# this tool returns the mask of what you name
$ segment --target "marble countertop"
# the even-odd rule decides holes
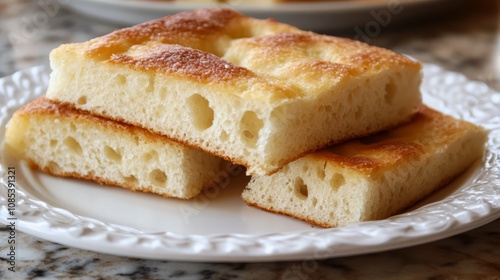
[[[9,266],[6,260],[8,228],[0,227],[0,279],[70,279],[74,278],[93,279],[285,279],[289,272],[300,266],[301,262],[232,263],[199,263],[145,260],[108,255],[68,247],[40,239],[17,231],[18,256],[15,274],[7,270]],[[388,26],[379,34],[370,38],[370,44],[386,47],[412,56],[421,61],[436,64],[446,69],[463,73],[470,79],[481,81],[500,92],[500,13],[498,0],[468,1],[463,8],[454,11],[453,15],[440,15],[397,26]],[[326,259],[318,262],[318,266],[310,273],[293,274],[292,279],[500,279],[500,219],[486,225],[452,237],[422,245],[379,253],[357,256]],[[104,22],[82,16],[61,7],[46,19],[34,17],[42,4],[56,1],[3,0],[0,4],[0,77],[9,75],[18,70],[41,64],[48,64],[48,52],[62,43],[83,41],[110,32],[118,27],[112,23]],[[346,30],[337,34],[344,36],[355,36],[353,32]],[[41,24],[30,24],[37,19]]]

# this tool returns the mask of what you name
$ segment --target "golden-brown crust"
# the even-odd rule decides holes
[[[334,162],[339,165],[343,166],[347,166],[360,172],[369,173],[379,169],[387,167],[394,164],[400,160],[418,157],[426,152],[426,149],[421,145],[417,143],[397,142],[392,142],[390,143],[379,143],[360,148],[358,147],[355,149],[360,153],[355,156],[344,155],[329,151],[320,151],[316,156],[324,158],[330,162]],[[378,157],[371,157],[371,155],[375,155]]]
[[[300,62],[307,61],[326,62],[338,65],[342,65],[352,71],[351,75],[353,75],[370,70],[397,65],[403,65],[407,67],[420,67],[419,63],[401,55],[385,49],[373,46],[357,41],[349,39],[318,34],[310,32],[285,32],[259,37],[249,38],[237,43],[246,45],[245,48],[252,50],[256,50],[252,58],[256,61],[275,60],[278,56],[291,61],[296,60]],[[309,68],[309,71],[314,70],[314,68]],[[338,74],[334,72],[332,75]]]
[[[110,130],[118,132],[124,135],[139,136],[147,141],[158,141],[164,144],[168,143],[183,149],[187,147],[172,141],[168,137],[151,132],[147,130],[114,120],[109,119],[94,115],[83,110],[76,109],[70,104],[61,103],[46,99],[45,97],[40,97],[20,108],[14,115],[21,118],[24,116],[35,118],[42,117],[53,119],[61,118],[74,120],[80,123],[86,122],[98,126],[103,126]],[[131,184],[125,181],[121,182],[106,179],[98,176],[91,172],[87,174],[83,174],[78,172],[64,172],[50,164],[43,167],[28,159],[30,166],[37,169],[56,176],[80,179],[96,182],[101,185],[117,186],[134,191],[148,192],[161,195],[164,197],[174,197],[166,194],[160,193],[152,187],[142,186]],[[188,199],[193,196],[180,197],[174,196],[183,199]],[[214,182],[206,182],[207,186]]]
[[[231,21],[236,18],[246,17],[245,16],[233,10],[227,9],[202,9],[202,10],[182,12],[180,13],[144,23],[127,28],[117,30],[107,35],[95,39],[91,41],[91,45],[86,51],[87,56],[96,57],[102,59],[106,59],[113,53],[119,53],[124,51],[133,44],[140,44],[146,41],[154,41],[166,44],[171,44],[196,45],[197,42],[206,40],[210,37],[222,31],[227,25]]]
[[[74,52],[80,55],[82,48],[87,56],[83,59],[106,59],[99,62],[113,71],[118,70],[123,66],[134,69],[130,74],[147,72],[151,80],[164,82],[166,77],[195,89],[201,87],[214,94],[233,94],[240,97],[244,100],[271,101],[274,106],[285,99],[302,98],[317,95],[335,94],[339,80],[354,78],[353,84],[358,82],[358,77],[367,73],[373,67],[392,66],[387,63],[396,63],[412,65],[419,67],[418,63],[387,50],[369,46],[363,43],[347,39],[328,36],[303,31],[277,23],[253,19],[227,9],[207,9],[182,13],[117,31],[89,42],[60,48],[53,56],[65,56]],[[282,166],[310,152],[323,147],[327,144],[335,144],[339,141],[317,145],[292,158],[276,163],[277,166]],[[170,140],[186,144],[218,156],[222,155],[171,136]],[[220,44],[221,53],[211,53],[208,46]],[[223,155],[222,158],[248,167],[247,163]],[[101,112],[97,112],[105,117],[122,122],[126,120],[114,118]],[[240,33],[234,32],[238,27],[244,30]],[[346,135],[345,139],[361,135]],[[138,123],[127,122],[138,127]],[[154,133],[160,132],[149,130]]]
[[[308,49],[316,45],[323,44],[327,44],[332,47],[335,47],[335,51],[344,51],[349,49],[366,48],[375,48],[360,42],[344,38],[317,34],[312,32],[284,32],[260,37],[248,38],[245,43],[252,47],[261,49],[261,51],[271,52],[268,54],[276,54],[276,52],[287,51],[285,52],[293,51],[297,49]]]
[[[313,61],[304,60],[294,64],[291,70],[300,73],[306,73],[307,71],[312,72],[321,72],[321,74],[330,76],[340,80],[347,77],[351,77],[360,73],[360,69],[346,64],[336,63],[332,62],[315,60]]]
[[[180,45],[162,44],[149,49],[150,52],[138,58],[134,58],[128,55],[120,54],[113,54],[110,58],[109,62],[127,65],[135,69],[147,71],[152,69],[166,73],[202,80],[210,80],[220,82],[246,77],[254,77],[255,75],[247,69],[236,65],[220,58],[212,54]]]
[[[330,142],[325,145],[319,145],[312,148],[290,159],[285,160],[281,161],[276,165],[280,166],[284,166],[289,163],[309,155],[314,157],[317,160],[328,160],[331,155],[338,156],[338,154],[332,153],[329,150],[329,148],[323,149],[325,147],[335,147],[335,145],[344,145],[342,143],[346,143],[345,141],[355,138],[358,139],[363,139],[368,137],[372,137],[375,135],[366,134],[368,135],[348,135],[341,139],[331,142]],[[359,159],[359,165],[353,165],[358,166],[362,169],[365,169],[365,172],[372,171],[372,168],[367,169],[361,167],[365,166],[369,166],[372,164],[366,164],[369,162],[362,163],[362,159]],[[403,121],[404,122],[393,124],[395,125],[386,128],[389,130],[404,124],[411,121],[411,117],[410,119]],[[280,170],[275,170],[265,175],[272,175]]]
[[[452,141],[453,135],[464,131],[472,127],[463,122],[442,114],[423,105],[410,124],[387,131],[383,132],[367,137],[357,139],[310,154],[309,156],[318,161],[326,161],[332,164],[337,164],[341,166],[348,167],[364,173],[370,173],[396,165],[403,160],[414,159],[422,156],[427,153],[431,152],[429,147],[434,146],[428,144],[433,142]],[[428,133],[432,138],[422,138],[421,132],[432,128],[437,133]]]
[[[259,46],[264,47],[278,51],[281,49],[288,49],[293,46],[302,48],[306,47],[312,43],[317,41],[321,36],[310,32],[298,33],[293,33],[286,32],[265,36],[248,39],[246,43],[252,46]]]
[[[397,65],[401,65],[407,67],[421,68],[420,63],[409,59],[404,56],[385,49],[380,48],[366,45],[366,47],[361,48],[345,56],[340,59],[340,63],[344,63],[348,65],[352,65],[360,68],[361,69],[367,69],[376,70]]]
[[[261,77],[261,81],[272,85],[271,77],[287,80],[292,77],[306,73],[305,81],[318,80],[318,75],[327,76],[326,80],[337,80],[358,75],[369,71],[398,65],[408,67],[420,67],[420,64],[394,52],[349,39],[323,35],[299,30],[295,28],[269,20],[266,22],[251,18],[229,9],[204,9],[176,14],[127,28],[121,29],[79,45],[77,49],[83,48],[85,55],[91,58],[125,66],[140,70],[151,71],[178,75],[205,81],[241,81],[250,77]],[[225,56],[228,49],[236,48],[234,62]],[[282,73],[270,73],[260,69],[284,68]],[[240,59],[250,61],[250,65],[240,65]],[[300,80],[288,84],[292,87]]]
[[[156,133],[147,130],[115,119],[96,116],[86,111],[75,108],[73,104],[65,103],[61,103],[54,100],[49,100],[44,97],[40,97],[19,109],[15,114],[18,115],[41,115],[58,117],[58,116],[70,118],[78,120],[86,120],[114,130],[124,131],[130,135],[143,134],[147,137],[149,141],[160,141],[164,142],[168,140],[171,145],[176,145],[181,147],[180,143],[173,142],[169,137]]]

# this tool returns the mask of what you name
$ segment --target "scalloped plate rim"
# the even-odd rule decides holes
[[[399,215],[385,220],[362,223],[341,228],[310,231],[299,231],[276,234],[264,234],[260,235],[244,234],[210,235],[181,235],[165,232],[145,233],[132,228],[137,236],[126,237],[153,241],[160,236],[167,239],[184,239],[192,243],[187,246],[190,247],[198,241],[211,242],[216,245],[222,240],[222,244],[229,245],[235,241],[252,241],[262,247],[250,247],[250,251],[225,249],[209,250],[205,247],[196,253],[192,248],[184,250],[162,246],[147,250],[148,246],[137,252],[138,245],[125,248],[118,243],[97,241],[93,237],[79,236],[72,236],[70,232],[58,232],[51,227],[51,219],[35,222],[26,221],[19,217],[18,229],[38,237],[69,246],[122,256],[155,259],[191,261],[227,261],[231,262],[244,261],[266,261],[307,259],[311,258],[316,259],[356,255],[383,251],[406,247],[429,242],[448,237],[483,225],[500,217],[500,205],[488,205],[493,208],[487,214],[481,215],[475,220],[471,222],[456,220],[446,224],[447,228],[428,232],[414,236],[395,235],[389,238],[389,242],[385,243],[381,240],[367,244],[348,244],[331,241],[325,242],[326,246],[322,248],[317,245],[323,241],[319,239],[325,234],[335,237],[336,233],[350,229],[354,230],[372,225],[383,224],[405,216],[406,214]],[[41,79],[47,78],[50,71],[47,66],[38,66],[17,72],[12,75],[1,79],[0,86],[8,79],[14,79],[19,76],[32,76],[36,73]],[[266,253],[266,246],[279,246],[280,241],[297,237],[307,243],[304,250],[277,248],[272,254]],[[463,75],[446,71],[434,65],[426,65],[424,71],[436,72],[446,75],[453,75],[457,79],[464,79]],[[118,237],[121,229],[126,234],[133,234],[129,228],[118,225],[102,223],[105,226],[118,228]],[[7,224],[5,205],[2,205],[0,218],[0,222]],[[69,213],[84,222],[94,219]],[[47,204],[27,196],[27,200],[36,203]],[[67,211],[67,210],[47,205],[53,211]],[[2,189],[5,193],[5,178],[1,176]],[[352,246],[336,251],[335,246]],[[481,83],[466,80],[467,83],[474,83],[481,87]],[[0,133],[3,142],[4,129],[2,126]],[[424,206],[440,205],[439,201]],[[488,94],[500,94],[489,89]],[[1,172],[5,172],[2,159]],[[495,150],[493,154],[499,156],[499,151]],[[3,112],[6,104],[1,104]],[[1,192],[1,199],[6,199]],[[37,96],[33,92],[31,97]],[[15,92],[22,90],[18,88]],[[40,84],[35,86],[40,88]]]

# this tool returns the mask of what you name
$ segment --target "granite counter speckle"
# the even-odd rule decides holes
[[[357,256],[321,260],[311,267],[304,266],[304,262],[232,263],[197,263],[145,260],[114,256],[68,247],[46,241],[18,231],[16,238],[18,246],[16,272],[9,272],[6,258],[8,250],[7,238],[10,230],[0,227],[0,279],[218,279],[500,279],[500,219],[484,226],[452,237],[422,245],[379,253]],[[500,91],[500,26],[498,1],[480,1],[471,1],[454,16],[444,16],[402,26],[390,26],[379,35],[371,39],[369,43],[393,49],[425,62],[437,64],[449,70],[463,73],[471,79],[483,81],[492,88]],[[78,15],[62,7],[46,20],[33,17],[41,8],[42,1],[4,0],[0,5],[0,76],[9,75],[18,70],[41,64],[48,64],[48,54],[50,50],[62,43],[83,41],[113,31],[117,26]]]
[[[251,263],[194,263],[147,260],[119,257],[70,248],[19,233],[18,265],[15,273],[6,270],[7,264],[1,263],[0,279],[56,279],[82,278],[87,279],[247,279],[449,279],[500,279],[500,239],[499,220],[480,228],[447,239],[418,246],[386,252],[352,257],[335,258],[318,261],[314,267],[301,262]],[[0,253],[2,257],[6,255],[4,249]],[[7,247],[2,243],[2,248]]]

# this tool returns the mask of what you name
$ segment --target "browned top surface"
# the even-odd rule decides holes
[[[470,123],[452,118],[443,114],[423,106],[412,122],[398,128],[360,139],[350,141],[309,155],[315,160],[325,161],[331,164],[347,167],[360,172],[369,173],[396,165],[402,161],[416,159],[426,154],[435,152],[467,133],[474,131],[481,131],[482,129]]]
[[[227,91],[237,95],[260,95],[265,91],[265,97],[291,98],[308,95],[313,96],[332,89],[341,81],[362,75],[368,75],[386,69],[412,68],[415,76],[419,75],[420,64],[394,52],[351,40],[302,31],[294,27],[271,20],[262,20],[254,19],[228,9],[205,9],[196,11],[185,12],[115,31],[109,34],[84,43],[63,45],[51,53],[51,59],[66,59],[70,62],[74,55],[83,55],[87,58],[114,65],[122,65],[141,71],[151,71],[216,86],[221,85],[228,86]]]
[[[175,73],[203,80],[210,79],[215,79],[219,81],[224,81],[244,76],[252,77],[254,73],[247,69],[225,61],[212,54],[186,47],[174,44],[162,44],[149,49],[149,52],[139,58],[135,58],[128,55],[120,54],[113,54],[109,60],[113,62],[130,65],[134,68],[148,70],[153,69],[167,73]]]
[[[241,14],[230,9],[221,9],[211,10],[206,9],[202,10],[185,12],[136,25],[131,27],[117,30],[107,35],[92,40],[90,45],[86,52],[89,56],[107,57],[111,54],[126,51],[130,46],[143,43],[147,41],[152,41],[170,44],[192,45],[196,48],[196,44],[201,44],[203,40],[208,40],[215,35],[221,33],[233,19],[245,17]]]

